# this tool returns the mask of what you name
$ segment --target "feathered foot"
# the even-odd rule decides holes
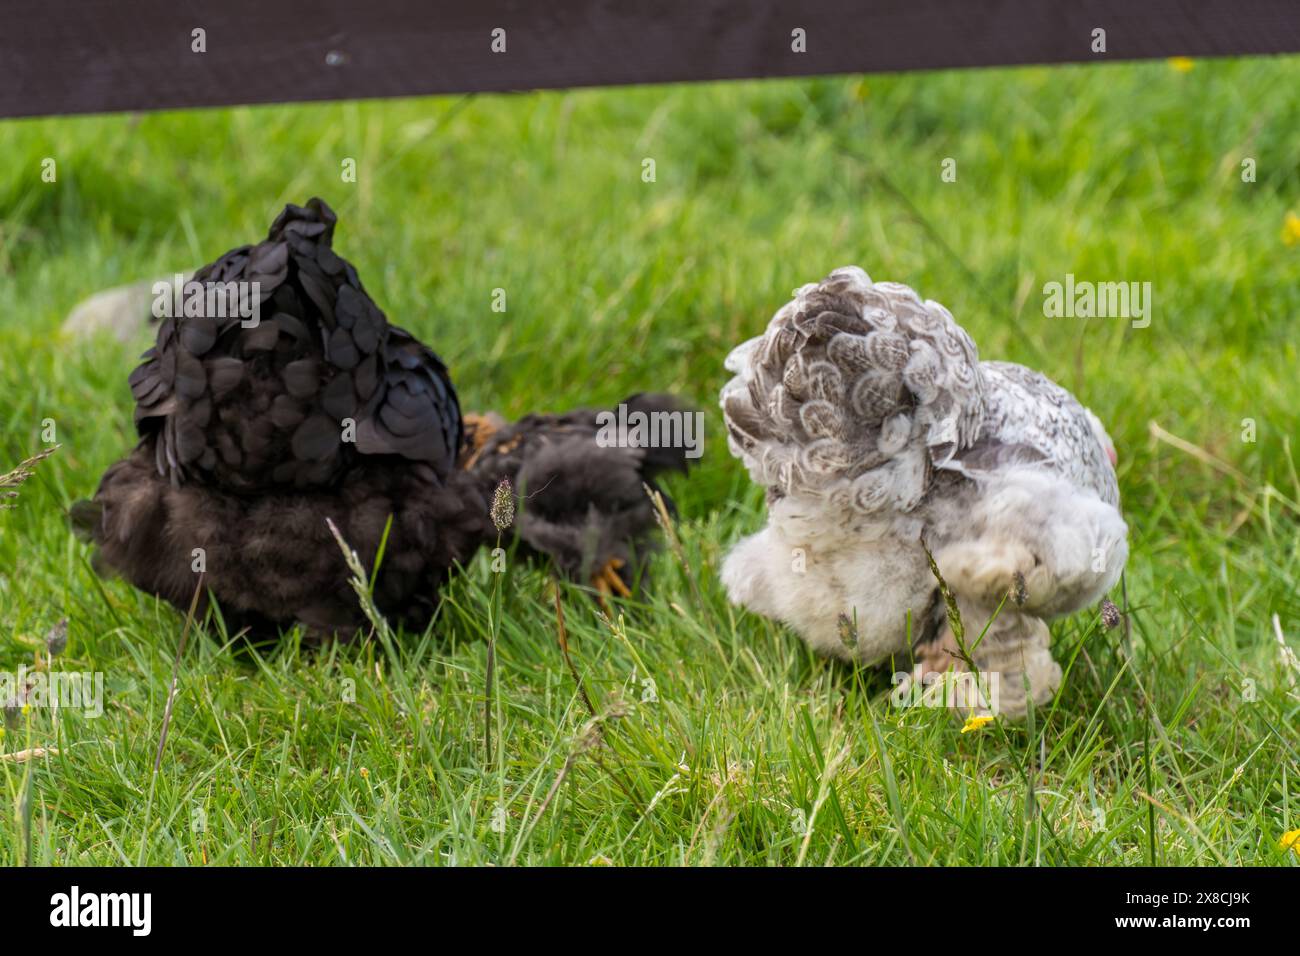
[[[1031,698],[1036,708],[1050,703],[1061,682],[1062,670],[1050,654],[1050,633],[1045,621],[1004,606],[991,622],[992,612],[977,604],[959,599],[958,603],[966,633],[963,651],[947,623],[934,640],[915,648],[912,679],[924,685],[941,687],[949,707],[964,718],[973,715],[1000,715],[1016,721],[1025,718]],[[953,679],[935,682],[933,674],[953,674]]]
[[[962,661],[962,655],[951,629],[947,628],[935,639],[918,645],[913,650],[914,676],[919,679],[931,674],[947,672]]]
[[[1050,653],[1050,632],[1045,622],[1038,618],[1017,612],[1008,612],[1005,607],[972,655],[981,675],[997,675],[997,702],[1001,714],[1017,721],[1027,714],[1030,699],[1036,708],[1043,708],[1051,701],[1060,685],[1062,670]]]

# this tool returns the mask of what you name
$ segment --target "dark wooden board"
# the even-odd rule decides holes
[[[1300,0],[823,0],[464,0],[460,3],[377,0],[0,0],[0,117],[525,89],[1156,57],[1300,52]],[[1095,55],[1090,50],[1092,28],[1107,30],[1107,54]],[[489,49],[492,29],[507,30],[507,53],[495,54]],[[191,52],[191,30],[206,30],[207,53]],[[791,52],[791,31],[806,30],[807,53]]]

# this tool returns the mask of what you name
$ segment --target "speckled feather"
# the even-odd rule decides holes
[[[1037,463],[1094,492],[1106,503],[1117,506],[1119,497],[1115,474],[1106,457],[1105,444],[1109,441],[1099,423],[1095,423],[1086,409],[1066,390],[1038,372],[1016,364],[1001,362],[984,362],[980,364],[988,386],[984,408],[984,424],[979,438],[972,448],[958,455],[954,463],[967,475],[978,476],[1013,463]]]
[[[863,514],[913,510],[924,500],[934,469],[947,466],[958,452],[973,445],[983,424],[985,383],[974,344],[941,304],[922,300],[905,285],[872,282],[864,271],[851,266],[798,290],[795,299],[777,312],[763,335],[740,346],[729,355],[726,367],[737,374],[724,388],[721,399],[732,451],[743,459],[755,480],[783,494],[795,493],[832,500]]]
[[[1073,396],[1038,372],[1005,362],[980,362],[974,343],[943,306],[898,283],[873,283],[861,268],[838,269],[822,282],[806,285],[775,315],[764,334],[737,347],[727,359],[727,369],[737,374],[723,389],[721,401],[732,451],[745,462],[753,478],[780,495],[793,493],[827,500],[865,515],[911,512],[920,507],[937,484],[950,488],[953,473],[973,480],[1011,464],[1043,465],[1116,504],[1119,494],[1104,451],[1105,434]]]

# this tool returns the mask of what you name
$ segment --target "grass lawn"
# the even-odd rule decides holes
[[[1278,841],[1300,825],[1300,672],[1286,664],[1277,637],[1300,649],[1300,221],[1300,116],[1300,58],[1001,70],[338,104],[12,122],[0,126],[0,472],[41,448],[48,418],[61,445],[0,518],[0,671],[32,665],[47,629],[67,617],[69,642],[56,667],[104,674],[104,716],[36,708],[11,720],[0,749],[57,748],[39,759],[0,761],[0,862],[56,864],[1300,864]],[[484,554],[453,582],[431,632],[306,655],[290,640],[267,658],[240,656],[217,640],[189,635],[161,768],[153,767],[184,616],[117,581],[99,582],[62,515],[134,441],[126,377],[144,343],[66,342],[58,326],[75,302],[105,287],[194,267],[262,234],[280,206],[318,193],[341,215],[336,242],[390,318],[431,343],[451,365],[464,405],[507,413],[616,400],[640,388],[678,390],[709,412],[705,457],[693,475],[670,482],[681,513],[680,546],[656,556],[652,585],[604,620],[580,587],[561,588],[571,654],[596,710],[592,718],[559,651],[549,573],[521,565],[494,576]],[[820,661],[789,631],[729,607],[716,576],[727,547],[762,521],[762,496],[727,453],[716,400],[728,348],[759,331],[795,286],[850,262],[944,302],[989,357],[1029,363],[1072,390],[1103,419],[1115,439],[1132,551],[1126,576],[1132,635],[1101,630],[1092,612],[1053,624],[1054,651],[1068,673],[1058,699],[1026,725],[995,724],[967,735],[946,711],[891,706],[889,675]],[[1042,286],[1070,273],[1082,280],[1152,282],[1152,322],[1044,317]],[[487,636],[498,635],[491,757],[484,745]],[[507,290],[507,313],[490,310],[495,288]],[[57,183],[41,182],[44,158],[56,160]],[[943,159],[956,159],[957,181],[941,181]],[[356,183],[341,182],[344,160],[356,160]]]

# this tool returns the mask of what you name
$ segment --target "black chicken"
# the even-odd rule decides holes
[[[154,346],[130,377],[140,442],[130,455],[108,468],[93,499],[74,504],[72,522],[97,544],[96,569],[113,572],[183,609],[189,606],[200,575],[230,629],[262,637],[299,622],[311,639],[354,636],[364,622],[327,517],[369,566],[383,549],[374,592],[375,604],[392,619],[414,630],[427,626],[449,571],[498,534],[488,515],[493,489],[505,478],[520,496],[516,532],[526,553],[551,555],[562,573],[626,594],[655,527],[655,511],[643,487],[666,469],[686,469],[683,449],[604,447],[597,440],[596,411],[528,416],[510,426],[494,415],[463,418],[447,368],[434,352],[388,320],[363,289],[354,267],[331,250],[336,216],[322,200],[312,199],[305,208],[288,205],[261,244],[234,249],[194,274],[200,288],[217,290],[195,314],[162,319]],[[260,314],[212,307],[225,291],[254,288]],[[646,411],[677,410],[667,396],[633,396],[627,403]]]

